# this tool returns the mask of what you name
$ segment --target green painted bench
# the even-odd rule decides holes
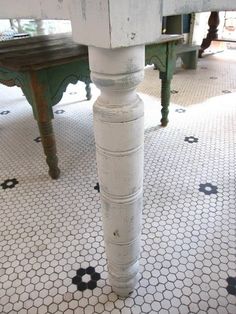
[[[181,58],[183,65],[184,68],[187,69],[196,69],[197,67],[198,55],[200,46],[194,45],[182,44],[184,45],[177,45],[176,50],[176,56]]]
[[[56,35],[40,36],[36,37],[6,41],[0,43],[0,83],[9,86],[19,86],[32,107],[34,116],[37,121],[46,158],[47,163],[49,167],[49,174],[53,179],[57,179],[60,173],[56,151],[56,144],[52,124],[53,112],[52,107],[60,101],[69,83],[76,84],[79,80],[85,82],[88,101],[91,97],[90,84],[90,75],[88,63],[88,50],[86,46],[79,45],[74,43],[70,34],[58,34]]]
[[[36,37],[13,40],[0,43],[0,83],[9,86],[17,86],[21,88],[28,101],[32,107],[34,116],[37,121],[46,158],[47,163],[49,167],[49,175],[54,179],[58,179],[60,172],[58,165],[58,160],[56,150],[56,143],[52,125],[53,112],[52,107],[60,101],[69,83],[75,84],[80,80],[86,84],[87,97],[88,101],[91,97],[90,85],[91,81],[88,60],[88,50],[86,46],[79,45],[73,42],[70,34],[58,34],[56,35],[40,36]],[[160,72],[160,77],[162,81],[161,93],[162,117],[161,122],[162,126],[166,126],[168,122],[168,108],[170,100],[170,84],[173,74],[176,55],[175,47],[177,42],[181,40],[183,36],[177,35],[163,35],[158,42],[145,47],[145,64],[154,64]]]
[[[175,70],[176,56],[176,50],[177,44],[183,40],[183,35],[162,35],[157,43],[150,44],[145,46],[145,64],[150,65],[154,64],[154,69],[158,69],[160,74],[161,84],[161,107],[162,105],[161,114],[162,114],[161,123],[162,126],[167,126],[169,120],[168,119],[170,99],[170,92],[171,80],[173,76]]]

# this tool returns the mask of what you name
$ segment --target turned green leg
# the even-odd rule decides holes
[[[43,69],[38,71],[33,71],[29,73],[29,86],[31,94],[31,104],[33,109],[34,117],[37,121],[41,138],[42,144],[46,157],[46,161],[48,165],[49,169],[49,174],[53,180],[59,178],[60,173],[60,169],[58,167],[58,159],[56,149],[56,143],[52,123],[53,114],[52,107],[51,97],[48,78],[46,70]]]
[[[86,92],[86,96],[87,100],[90,100],[92,97],[91,91],[90,82],[86,82],[85,85],[86,83],[86,88],[85,86]]]
[[[58,167],[58,158],[56,154],[56,144],[53,130],[52,123],[51,121],[43,122],[39,122],[38,120],[38,124],[42,142],[43,147],[45,155],[46,155],[46,161],[49,167],[49,174],[53,180],[59,178],[60,173],[60,169]]]
[[[161,78],[162,81],[161,86],[161,105],[162,107],[161,112],[162,116],[161,120],[161,124],[163,127],[167,125],[169,121],[168,118],[169,111],[170,97],[170,88],[171,80],[167,79],[166,79],[165,75],[162,75]]]

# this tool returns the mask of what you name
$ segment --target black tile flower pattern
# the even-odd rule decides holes
[[[4,181],[1,185],[3,189],[7,189],[7,188],[11,189],[15,187],[19,182],[18,183],[17,179],[13,178],[14,179],[8,179]]]
[[[1,115],[6,115],[10,113],[10,111],[9,110],[5,110],[5,111],[0,112]]]
[[[98,182],[94,187],[94,189],[98,191],[100,194],[100,186]]]
[[[197,143],[198,142],[198,138],[196,138],[193,136],[188,136],[190,137],[185,137],[184,141],[185,141],[189,143]]]
[[[33,140],[37,143],[41,142],[42,141],[40,136],[36,138]]]
[[[62,109],[61,110],[57,110],[56,109],[55,114],[64,114],[65,112],[66,111]]]
[[[176,94],[180,91],[175,90],[171,90],[170,93],[172,94]]]
[[[175,110],[175,112],[182,113],[186,112],[186,110],[181,108],[179,108]]]
[[[227,94],[232,93],[230,90],[222,90],[222,93]]]
[[[229,294],[235,295],[236,297],[236,277],[228,277],[227,280],[228,286],[226,288]]]
[[[199,187],[199,191],[204,193],[206,195],[217,194],[218,190],[217,192],[217,186],[215,186],[210,183],[206,183],[204,184],[200,184]]]
[[[83,291],[87,289],[93,290],[94,289],[97,287],[97,281],[101,278],[99,273],[96,272],[94,267],[89,266],[88,268],[81,268],[76,272],[76,276],[72,278],[72,283],[76,285],[78,290],[81,291]]]

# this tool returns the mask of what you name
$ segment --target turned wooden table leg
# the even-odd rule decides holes
[[[169,112],[170,98],[171,86],[171,82],[173,75],[175,67],[176,59],[176,44],[172,42],[166,44],[166,51],[164,56],[165,60],[165,71],[160,71],[161,87],[161,105],[162,107],[161,112],[162,116],[161,120],[161,124],[163,127],[167,126],[168,122],[169,122],[168,118]]]
[[[204,51],[210,46],[212,41],[218,38],[218,28],[220,21],[219,16],[219,12],[213,11],[215,12],[211,12],[208,22],[209,27],[207,37],[203,39],[201,46],[201,47],[199,50],[199,58],[201,58]]]
[[[85,85],[86,83],[85,91],[86,89],[86,96],[87,100],[90,100],[92,97],[91,91],[90,82],[86,82]]]
[[[45,155],[46,155],[46,161],[49,167],[49,175],[50,175],[52,179],[58,179],[60,174],[60,170],[58,167],[58,160],[56,148],[56,143],[52,125],[52,121],[42,122],[38,121],[38,124],[42,142],[43,147]]]
[[[58,179],[60,174],[60,170],[58,167],[58,160],[56,148],[56,143],[52,123],[53,114],[52,109],[50,94],[48,87],[47,76],[43,70],[38,72],[32,72],[30,75],[30,79],[32,99],[32,104],[34,116],[37,121],[41,137],[43,147],[46,157],[46,161],[49,167],[49,174],[52,179]]]
[[[137,85],[142,81],[144,74],[144,45],[126,48],[108,49],[89,47],[89,58],[92,82],[102,91],[94,105],[94,124],[96,147],[97,161],[102,209],[104,237],[108,262],[109,278],[114,292],[121,296],[127,296],[134,290],[138,280],[142,205],[143,163],[144,121],[143,103],[136,91]]]
[[[162,116],[161,120],[161,124],[163,127],[167,126],[168,122],[169,122],[168,117],[169,112],[170,96],[170,90],[171,80],[167,78],[167,76],[165,72],[161,72],[160,74],[161,82],[161,105],[162,107],[161,112]]]

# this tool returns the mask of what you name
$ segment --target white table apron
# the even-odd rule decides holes
[[[143,148],[144,136],[143,113],[143,103],[136,93],[136,87],[143,80],[144,62],[144,44],[157,41],[161,33],[161,16],[195,12],[219,10],[236,10],[236,0],[216,0],[212,1],[196,0],[66,0],[0,0],[0,18],[31,18],[54,19],[70,19],[72,23],[72,29],[74,40],[81,44],[89,45],[89,60],[92,80],[102,93],[94,104],[94,125],[96,145],[98,171],[101,194],[104,235],[110,282],[114,290],[118,295],[127,296],[134,290],[138,277],[141,227],[143,171]]]

